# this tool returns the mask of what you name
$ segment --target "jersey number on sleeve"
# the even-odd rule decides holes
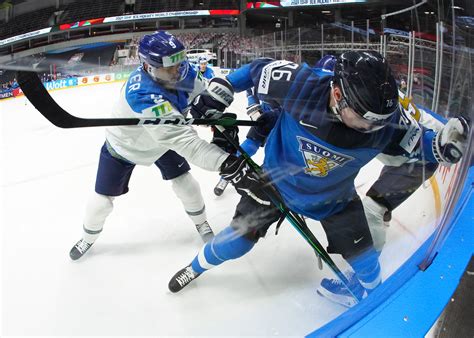
[[[292,76],[292,70],[296,69],[300,66],[292,62],[283,60],[278,60],[280,61],[275,61],[264,66],[261,73],[260,78],[258,90],[258,94],[268,94],[269,89],[271,80],[280,81],[278,80],[290,81]]]

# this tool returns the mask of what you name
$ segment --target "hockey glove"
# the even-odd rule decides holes
[[[267,112],[261,114],[257,121],[259,123],[257,126],[251,127],[247,135],[247,138],[257,141],[263,145],[267,137],[273,128],[277,120],[278,116],[275,112]]]
[[[438,133],[434,139],[432,147],[435,158],[440,163],[446,165],[457,163],[462,157],[466,149],[468,142],[469,128],[469,121],[463,117],[459,117],[457,118],[451,118]]]
[[[238,157],[231,155],[221,164],[220,173],[221,177],[231,182],[234,186],[237,192],[242,196],[246,196],[250,197],[260,204],[269,206],[271,204],[263,189],[265,182],[265,180],[258,175],[248,164],[242,156]]]
[[[233,155],[236,151],[235,147],[231,144],[223,134],[216,128],[212,128],[213,132],[213,138],[211,143],[216,145],[225,151]],[[228,135],[238,144],[239,142],[239,136],[238,134],[239,130],[237,126],[231,126],[225,128]],[[238,115],[231,113],[224,113],[221,118],[229,118],[236,119]]]
[[[262,114],[261,108],[260,104],[252,104],[246,108],[246,112],[252,121],[257,121]]]
[[[227,80],[220,78],[214,78],[210,80],[208,88],[203,93],[196,97],[191,105],[190,111],[193,118],[219,119],[225,110],[233,101],[234,91],[231,84]]]

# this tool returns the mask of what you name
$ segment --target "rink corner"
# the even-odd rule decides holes
[[[474,245],[472,228],[474,217],[474,167],[471,163],[464,185],[462,193],[456,205],[456,209],[451,221],[453,226],[444,243],[430,266],[424,272],[418,268],[418,264],[423,258],[433,238],[431,237],[415,252],[411,258],[386,281],[374,291],[371,297],[362,301],[359,305],[346,311],[335,319],[324,326],[308,334],[307,337],[381,337],[385,336],[422,337],[428,332],[452,297],[466,268],[473,253]]]

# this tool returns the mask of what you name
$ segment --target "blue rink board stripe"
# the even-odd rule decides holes
[[[383,337],[387,336],[420,337],[424,336],[441,313],[454,292],[473,253],[474,243],[472,227],[474,216],[474,198],[473,194],[474,174],[474,167],[470,167],[462,193],[457,205],[453,220],[454,224],[443,245],[440,249],[432,264],[425,271],[421,271],[417,266],[423,259],[434,235],[430,236],[405,264],[400,267],[396,272],[373,292],[370,297],[364,300],[357,306],[348,310],[329,323],[308,335],[308,337]]]

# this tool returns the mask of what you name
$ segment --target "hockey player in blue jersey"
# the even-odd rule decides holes
[[[342,54],[337,60],[334,73],[312,69],[305,64],[300,66],[286,60],[258,59],[226,77],[229,83],[236,92],[255,87],[265,101],[282,110],[277,123],[269,135],[265,148],[264,168],[267,178],[278,190],[284,202],[291,210],[309,218],[320,220],[328,239],[328,252],[341,254],[354,271],[348,276],[350,289],[359,299],[365,297],[381,283],[380,267],[362,204],[355,190],[354,179],[362,167],[380,153],[410,157],[422,157],[429,162],[445,164],[456,163],[462,156],[466,145],[469,126],[464,118],[453,118],[438,132],[420,127],[416,121],[399,108],[396,82],[386,61],[380,54],[372,51],[357,52],[351,51]],[[239,258],[251,250],[260,237],[264,236],[271,225],[281,218],[281,213],[269,200],[265,193],[265,183],[248,165],[243,158],[230,156],[222,165],[220,174],[231,181],[242,196],[230,225],[204,246],[188,266],[178,271],[169,282],[169,289],[176,293],[206,271],[228,260]],[[317,292],[329,299],[347,306],[355,305],[355,300],[347,288],[338,280],[324,278]],[[199,96],[192,106],[193,115],[198,116],[213,101]]]
[[[171,182],[172,188],[203,240],[207,241],[214,235],[207,221],[204,202],[198,182],[191,175],[188,161],[206,170],[217,171],[229,154],[217,146],[200,139],[191,125],[156,125],[154,126],[114,126],[106,129],[106,140],[101,150],[96,180],[95,190],[88,202],[83,223],[83,236],[70,251],[70,259],[77,260],[91,247],[101,232],[106,219],[113,209],[113,202],[115,198],[128,192],[128,183],[135,165],[156,165],[161,172],[163,179]],[[181,42],[167,32],[161,31],[146,36],[141,39],[138,52],[142,64],[130,76],[126,84],[122,87],[120,97],[113,111],[114,117],[121,118],[139,117],[183,118],[189,103],[207,88],[208,82],[202,79],[188,63],[185,49]],[[224,79],[217,79],[209,83],[209,88],[217,90],[222,96],[213,92],[209,92],[209,98],[213,98],[218,109],[223,110],[233,101],[225,101],[230,97],[220,83]],[[213,118],[213,111],[209,111],[206,117]]]
[[[197,69],[200,74],[206,79],[211,79],[216,76],[215,75],[214,71],[208,66],[208,61],[207,57],[203,56],[200,56],[198,59]]]
[[[373,238],[375,249],[380,252],[385,244],[386,235],[386,231],[392,217],[392,211],[402,204],[407,199],[427,180],[434,174],[438,166],[438,163],[425,163],[416,159],[410,159],[404,156],[390,156],[382,154],[377,157],[385,165],[382,170],[379,177],[372,185],[362,200],[370,231]],[[418,123],[424,127],[437,131],[441,130],[444,125],[447,121],[442,117],[426,108],[417,106],[405,95],[402,81],[399,90],[400,109],[404,109],[406,113],[412,116]],[[326,55],[316,62],[314,68],[319,68],[333,71],[336,63],[337,58],[332,55]]]
[[[246,90],[248,104],[247,105],[247,115],[253,120],[257,120],[263,112],[266,120],[262,127],[255,127],[250,129],[245,141],[240,146],[246,151],[249,156],[253,156],[257,152],[258,148],[263,146],[268,133],[273,127],[273,126],[276,121],[276,117],[279,113],[279,108],[273,108],[265,102],[259,100],[257,93],[253,93],[255,89],[251,88]],[[333,72],[336,60],[335,56],[328,54],[317,61],[313,68],[320,69]],[[214,193],[218,196],[222,195],[229,182],[221,177],[214,189]]]

